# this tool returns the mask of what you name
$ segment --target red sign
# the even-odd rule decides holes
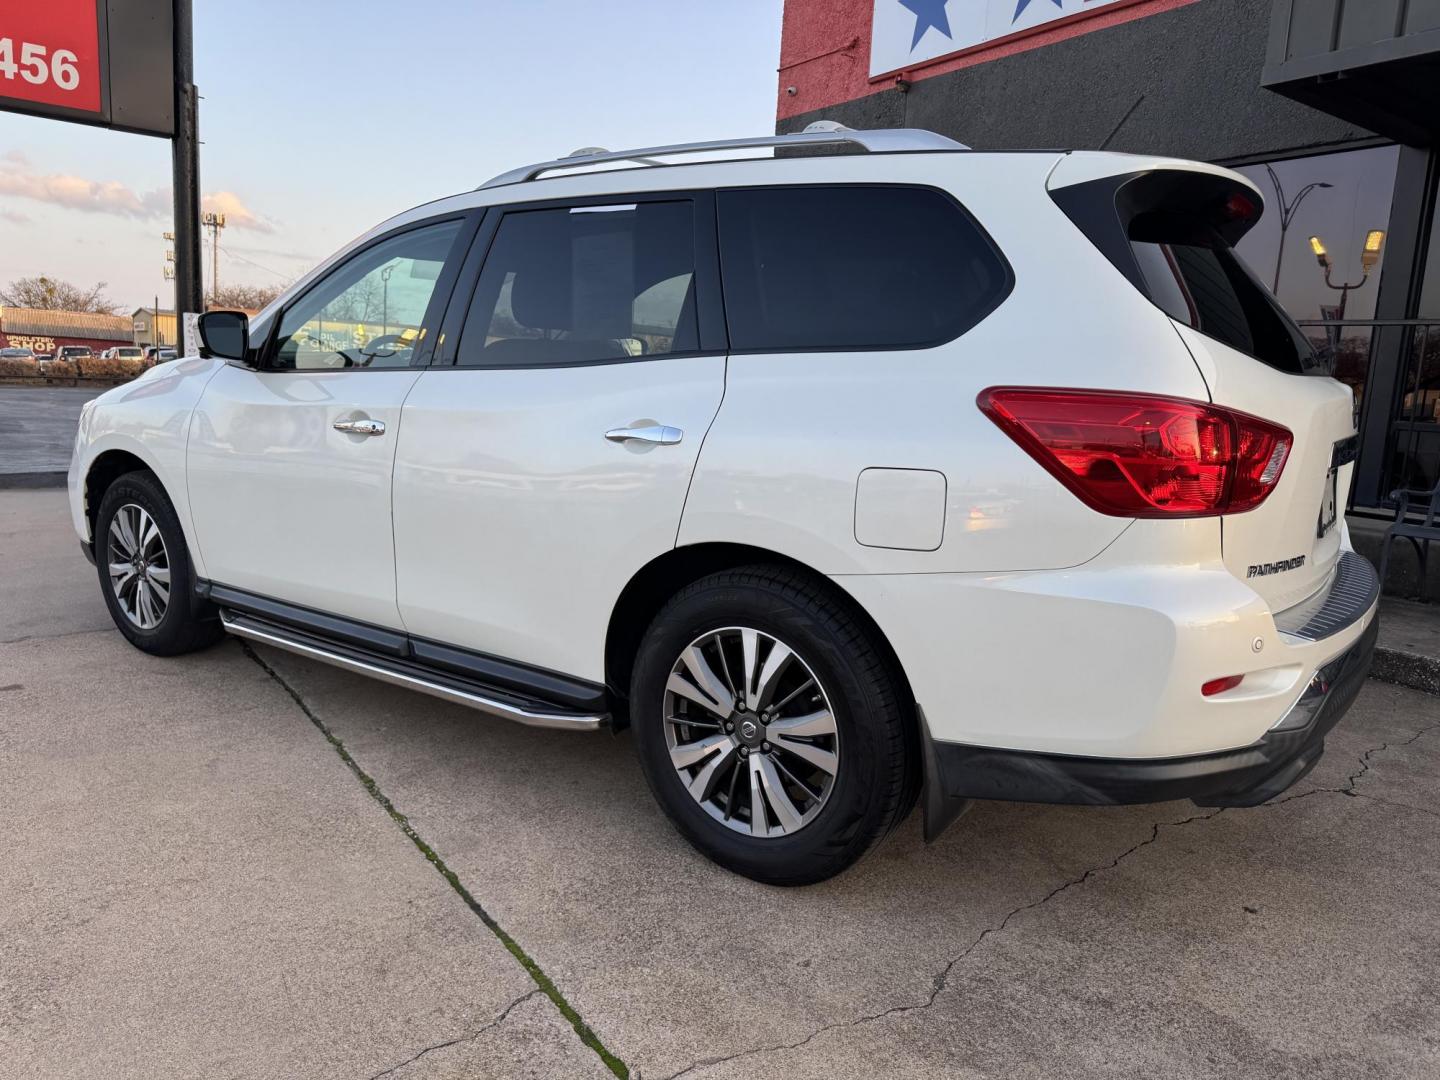
[[[38,105],[97,114],[102,112],[102,75],[100,59],[100,33],[97,0],[0,0],[0,97]]]

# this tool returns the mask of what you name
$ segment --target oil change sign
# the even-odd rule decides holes
[[[100,12],[96,0],[0,0],[0,99],[0,108],[21,104],[40,107],[22,111],[85,113],[100,119],[103,113]]]
[[[870,71],[872,77],[904,70],[941,57],[991,43],[1064,20],[1073,21],[1123,0],[875,0],[873,20]]]

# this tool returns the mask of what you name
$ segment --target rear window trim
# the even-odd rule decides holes
[[[753,191],[843,189],[890,189],[934,192],[950,202],[972,227],[994,257],[1003,273],[1003,282],[988,305],[967,326],[947,337],[915,343],[836,347],[831,345],[757,348],[730,348],[729,355],[771,355],[823,353],[842,354],[877,352],[909,352],[931,350],[951,343],[965,336],[994,314],[1012,296],[1016,283],[1016,276],[1012,265],[990,233],[973,213],[950,191],[932,184],[888,182],[855,182],[833,181],[820,183],[811,182],[719,185],[712,189],[717,194],[729,191]],[[719,248],[719,199],[716,199],[716,241]],[[720,254],[720,275],[723,288],[724,277],[723,250]]]

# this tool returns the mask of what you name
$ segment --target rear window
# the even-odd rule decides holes
[[[460,366],[497,367],[565,366],[699,351],[695,282],[695,217],[693,204],[687,200],[513,211],[503,216],[480,277],[461,334],[457,361]]]
[[[1258,220],[1264,206],[1255,189],[1229,176],[1200,171],[1161,169],[1106,177],[1053,190],[1052,198],[1104,256],[1157,306],[1178,321],[1284,372],[1298,374],[1328,374],[1328,368],[1302,333],[1232,248]]]
[[[828,350],[925,347],[953,339],[989,315],[1010,290],[1010,271],[987,236],[955,201],[934,189],[898,187],[789,187],[717,192],[723,283],[730,344],[735,351]]]
[[[1130,241],[1151,299],[1174,319],[1282,371],[1306,375],[1324,366],[1311,345],[1225,240],[1194,221],[1139,217],[1130,224]]]

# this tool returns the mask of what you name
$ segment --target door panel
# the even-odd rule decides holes
[[[260,370],[229,366],[210,381],[192,418],[187,454],[187,478],[196,533],[212,580],[295,604],[387,627],[402,628],[395,597],[390,485],[403,404],[427,360],[433,333],[456,277],[460,255],[474,229],[474,219],[452,218],[405,229],[382,237],[353,254],[287,305],[273,323],[273,339],[260,347]]]
[[[405,405],[395,467],[395,532],[400,610],[410,633],[601,682],[605,634],[615,601],[636,570],[673,546],[697,454],[723,394],[725,357],[690,356],[644,362],[538,369],[432,369],[422,375]],[[682,439],[672,444],[608,441],[607,430],[651,425],[679,428]]]
[[[198,541],[212,580],[293,603],[388,627],[401,628],[395,601],[393,540],[390,525],[391,472],[405,397],[421,374],[417,369],[358,371],[255,371],[228,365],[210,382],[193,416],[188,448],[188,486]],[[334,423],[361,419],[380,420],[386,431],[377,437],[337,431]]]
[[[444,321],[442,354],[407,399],[396,459],[394,502],[398,607],[411,634],[601,682],[607,623],[620,592],[638,569],[674,545],[695,460],[724,393],[725,364],[711,195],[668,192],[517,205],[488,216]],[[618,429],[652,429],[626,439]]]

